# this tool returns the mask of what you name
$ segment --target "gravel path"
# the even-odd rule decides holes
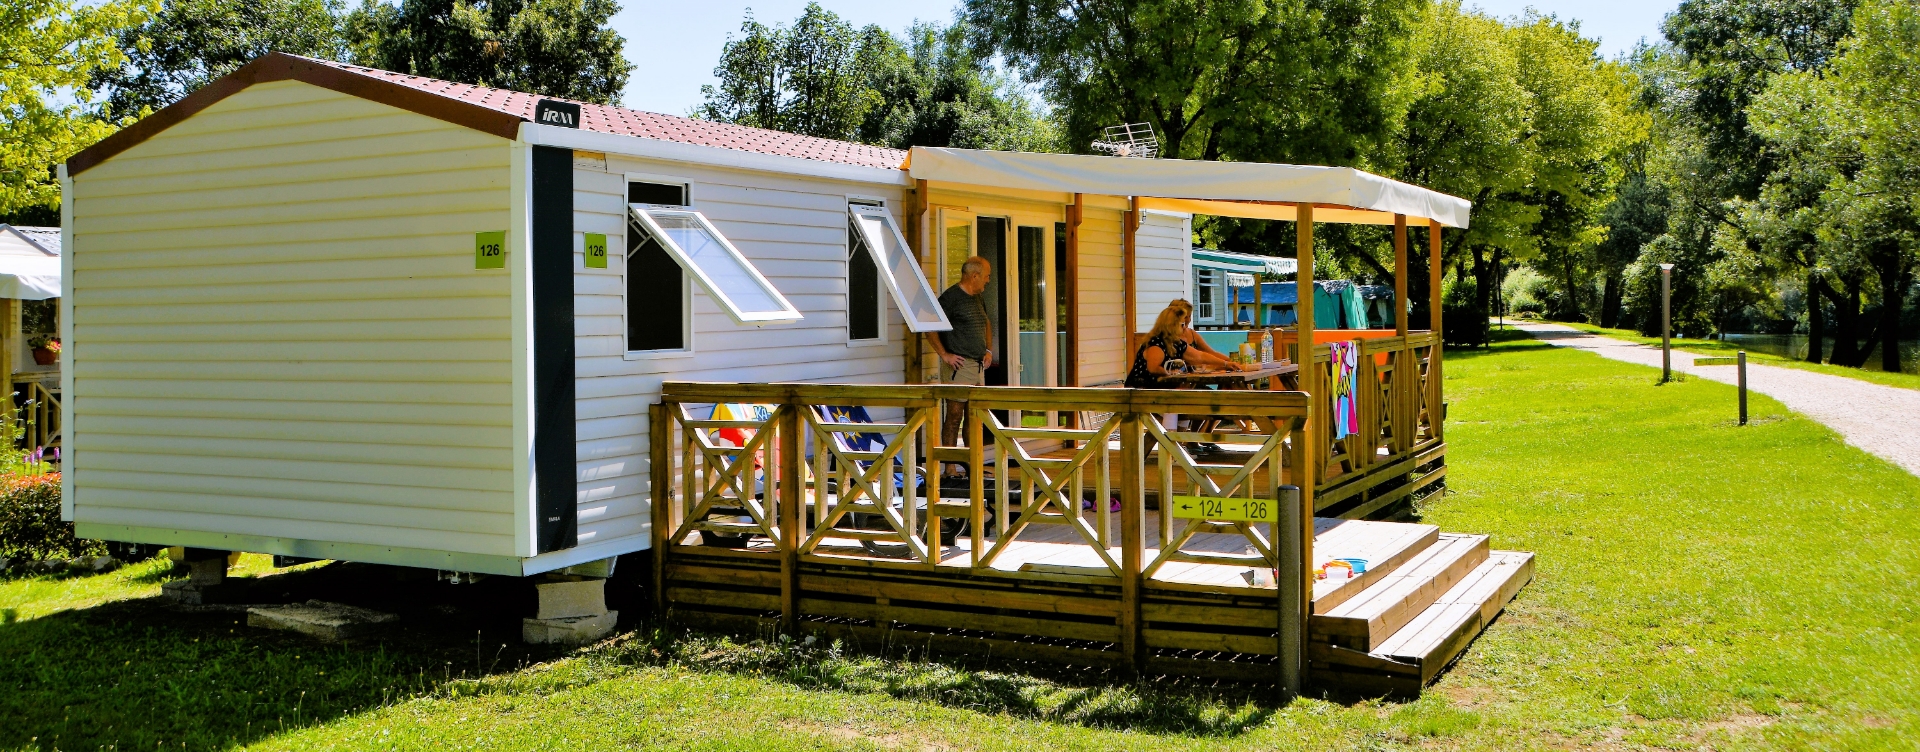
[[[1789,408],[1831,427],[1850,444],[1888,460],[1914,474],[1920,476],[1920,433],[1914,430],[1920,423],[1920,390],[1901,389],[1843,377],[1748,362],[1749,389],[1770,396]],[[1659,368],[1662,362],[1660,348],[1589,334],[1557,324],[1523,323],[1512,325],[1549,344],[1586,350],[1612,359]],[[1674,371],[1730,384],[1736,381],[1736,368],[1725,366],[1693,366],[1695,355],[1675,350],[1672,355]]]

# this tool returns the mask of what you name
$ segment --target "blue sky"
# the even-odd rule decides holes
[[[713,82],[712,71],[726,37],[737,30],[749,6],[762,23],[789,22],[800,14],[807,0],[626,0],[624,9],[611,24],[626,40],[626,56],[637,66],[622,101],[631,108],[682,115],[701,101],[700,86]],[[1601,53],[1609,56],[1632,47],[1640,38],[1658,39],[1661,19],[1677,5],[1677,0],[1467,0],[1467,4],[1500,16],[1517,15],[1529,7],[1567,19],[1579,20],[1584,33],[1601,41]],[[948,21],[957,0],[820,0],[822,5],[858,25],[876,23],[890,29],[901,30],[917,20]]]

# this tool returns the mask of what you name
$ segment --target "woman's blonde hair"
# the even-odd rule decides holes
[[[1183,299],[1174,299],[1163,311],[1159,313],[1149,335],[1149,340],[1156,336],[1162,336],[1170,339],[1179,338],[1184,332],[1184,324],[1191,315],[1192,308],[1190,303]]]

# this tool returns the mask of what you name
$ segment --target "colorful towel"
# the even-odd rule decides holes
[[[1330,344],[1330,362],[1332,366],[1332,389],[1334,397],[1334,413],[1331,417],[1334,439],[1339,440],[1358,432],[1356,375],[1359,349],[1355,341],[1337,341]]]

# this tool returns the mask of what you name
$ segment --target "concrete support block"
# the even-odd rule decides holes
[[[162,595],[177,603],[185,605],[201,605],[221,602],[222,592],[232,589],[226,585],[230,556],[229,552],[187,548],[180,550],[181,555],[175,559],[186,571],[186,579],[169,581],[162,584]]]
[[[605,598],[605,579],[586,579],[577,581],[543,582],[536,585],[539,601],[536,619],[543,620],[599,616],[608,613]]]
[[[523,619],[523,640],[530,644],[582,645],[597,641],[611,634],[617,622],[618,611],[608,611],[599,615],[565,618],[541,619]]]
[[[305,603],[276,606],[261,606],[248,609],[248,626],[291,631],[311,636],[327,642],[337,642],[366,634],[382,626],[399,620],[396,615],[330,602],[311,600]]]

